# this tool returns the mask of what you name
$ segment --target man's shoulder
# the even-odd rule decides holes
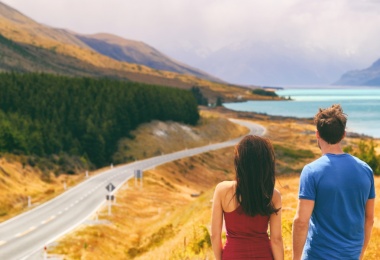
[[[322,164],[328,164],[331,162],[330,157],[333,156],[338,156],[335,154],[325,154],[323,155],[311,162],[305,165],[305,167],[311,167],[316,166]],[[365,163],[359,159],[351,154],[346,153],[344,154],[339,154],[341,162],[348,159],[349,160],[355,159],[353,160],[358,160],[358,162]]]
[[[347,157],[345,158],[349,158],[349,159],[354,161],[356,163],[362,167],[367,171],[371,172],[372,174],[372,170],[371,168],[366,162],[359,158],[351,154],[346,153]]]
[[[354,160],[358,163],[363,165],[368,166],[368,164],[366,162],[359,158],[351,154],[346,154],[348,155]]]
[[[306,168],[312,168],[326,161],[327,157],[326,159],[326,156],[322,156],[309,163],[304,166]]]

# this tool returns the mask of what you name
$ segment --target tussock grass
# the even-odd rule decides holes
[[[4,221],[20,213],[28,210],[60,194],[64,191],[64,182],[67,189],[81,181],[85,178],[84,174],[70,175],[61,175],[57,177],[52,173],[44,172],[34,167],[22,163],[22,157],[8,154],[2,154],[0,158],[0,221]],[[28,197],[30,196],[32,205],[28,209]]]

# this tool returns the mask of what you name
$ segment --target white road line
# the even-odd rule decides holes
[[[31,227],[27,230],[21,233],[16,234],[15,237],[18,237],[23,236],[32,231],[37,228],[34,226],[33,226]]]
[[[41,224],[45,224],[49,222],[55,218],[57,216],[54,215],[49,218],[41,222]]]

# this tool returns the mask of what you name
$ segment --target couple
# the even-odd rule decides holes
[[[329,108],[319,110],[314,119],[317,128],[316,135],[318,145],[323,154],[320,158],[305,166],[300,176],[299,199],[298,206],[293,224],[293,259],[362,259],[369,241],[374,220],[374,203],[375,193],[373,172],[367,164],[357,158],[343,152],[340,143],[345,136],[346,117],[340,105],[334,105]],[[225,181],[218,184],[214,192],[211,233],[213,250],[216,259],[284,259],[284,253],[281,228],[281,194],[274,188],[275,180],[275,158],[273,148],[268,139],[250,135],[245,137],[235,148],[235,161],[236,181]],[[227,233],[227,241],[223,248],[221,237],[224,217]],[[269,224],[269,236],[267,232]]]

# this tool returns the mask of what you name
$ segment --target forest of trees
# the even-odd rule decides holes
[[[193,125],[197,123],[199,116],[196,99],[190,91],[173,88],[107,79],[77,78],[36,73],[27,74],[9,73],[0,73],[0,152],[6,152],[20,154],[42,156],[64,153],[84,157],[96,166],[103,166],[110,163],[110,159],[116,149],[118,140],[123,137],[128,137],[129,133],[139,125],[154,119],[164,121],[170,120]]]
[[[254,89],[253,88],[252,93],[255,94],[264,96],[277,97],[279,96],[273,91],[269,91],[264,89],[256,88],[258,89]]]

